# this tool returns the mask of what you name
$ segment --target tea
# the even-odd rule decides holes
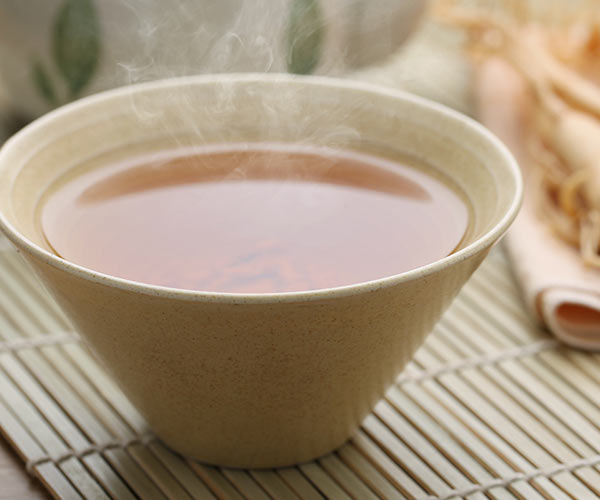
[[[453,252],[465,234],[469,219],[468,207],[456,190],[424,169],[370,155],[324,148],[275,144],[212,146],[204,149],[170,151],[100,168],[57,183],[41,206],[41,225],[48,244],[58,256],[87,268],[118,277],[154,285],[211,292],[253,293],[287,292],[337,287],[387,277],[428,264]]]

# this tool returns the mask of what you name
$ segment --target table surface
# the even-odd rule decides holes
[[[22,462],[4,438],[0,436],[0,499],[14,499],[18,498],[29,499],[46,499],[51,498],[38,480],[28,475],[25,470]]]

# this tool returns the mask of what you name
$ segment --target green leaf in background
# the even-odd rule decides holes
[[[35,88],[46,101],[46,102],[52,106],[56,106],[58,102],[57,97],[49,77],[40,61],[36,61],[33,65],[31,74]]]
[[[57,15],[54,26],[53,41],[53,53],[56,65],[60,73],[66,81],[71,99],[76,97],[91,79],[98,64],[100,49],[100,32],[98,18],[92,0],[65,0]]]
[[[318,0],[292,0],[291,9],[287,31],[287,45],[288,51],[287,60],[288,72],[298,74],[311,74],[320,61],[324,33],[324,29],[321,11]]]

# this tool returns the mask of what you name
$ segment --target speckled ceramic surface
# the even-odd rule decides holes
[[[478,264],[515,217],[521,198],[521,183],[517,166],[502,145],[481,127],[456,113],[413,96],[362,84],[315,77],[249,75],[197,77],[159,82],[93,96],[46,115],[9,140],[0,153],[0,225],[10,239],[16,244],[102,361],[160,437],[177,451],[209,463],[245,467],[273,467],[305,461],[330,451],[347,439],[388,387]],[[48,251],[37,224],[37,201],[51,181],[70,168],[93,168],[131,155],[182,145],[255,140],[311,142],[391,156],[408,154],[423,159],[452,178],[468,196],[474,212],[471,230],[461,249],[447,258],[410,272],[363,284],[313,292],[253,295],[200,293],[149,286],[101,275],[59,259]]]

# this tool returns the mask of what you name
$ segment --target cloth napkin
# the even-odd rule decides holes
[[[575,347],[587,349],[600,349],[600,269],[585,266],[582,262],[577,249],[557,238],[547,226],[540,220],[532,203],[534,184],[529,171],[533,161],[523,140],[528,121],[528,109],[525,84],[519,75],[506,63],[499,59],[491,59],[479,67],[475,77],[475,93],[478,118],[511,149],[522,169],[526,185],[524,204],[520,214],[508,233],[505,242],[516,272],[521,284],[526,302],[534,315],[561,340]]]

